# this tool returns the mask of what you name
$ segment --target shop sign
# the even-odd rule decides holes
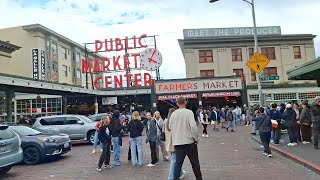
[[[38,63],[38,49],[32,49],[32,60],[33,64],[32,62],[33,66],[33,79],[34,79],[38,80],[39,78]]]
[[[216,91],[237,90],[243,89],[242,88],[242,84],[240,76],[239,78],[219,79],[206,79],[192,80],[188,80],[161,82],[155,82],[155,90],[156,94],[174,93],[193,92]]]
[[[45,65],[45,51],[43,50],[41,50],[41,80],[46,80],[46,76]]]
[[[109,57],[104,57],[92,59],[82,59],[82,73],[98,74],[102,74],[108,72],[117,72],[121,71],[132,72],[131,70],[140,68],[140,53],[126,53],[127,54],[120,55],[116,55]],[[97,76],[94,80],[94,89],[107,88],[115,88],[130,87],[149,86],[153,85],[152,75],[148,72],[144,72],[146,73],[126,74],[115,75]],[[148,47],[145,40],[148,36],[144,34],[138,37],[134,36],[131,38],[126,37],[123,39],[117,38],[113,38],[102,40],[95,40],[95,53],[104,52],[110,52],[146,48]],[[149,57],[149,61],[156,61],[153,59],[154,53]],[[132,58],[132,61],[128,60]],[[101,83],[104,86],[100,86]],[[130,82],[134,82],[133,84]]]
[[[176,99],[182,96],[183,97],[187,99],[192,99],[197,98],[197,94],[195,93],[191,94],[185,94],[169,95],[162,95],[158,96],[158,98],[156,99],[161,100],[169,100]]]
[[[202,97],[221,97],[230,96],[234,96],[238,97],[241,96],[241,92],[239,91],[236,91],[232,92],[218,92],[206,93],[202,93]]]
[[[117,104],[117,97],[104,97],[106,98],[102,98],[102,105],[113,105]]]

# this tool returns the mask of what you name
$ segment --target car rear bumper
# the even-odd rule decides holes
[[[23,159],[23,152],[22,148],[19,148],[19,151],[16,153],[11,155],[5,156],[7,157],[2,157],[0,160],[1,160],[0,163],[0,168],[3,167],[11,166],[15,164],[20,163]]]
[[[71,142],[67,142],[59,144],[51,145],[53,144],[47,145],[46,145],[44,149],[45,151],[46,156],[48,156],[59,155],[64,154],[68,152],[72,149],[72,145]]]

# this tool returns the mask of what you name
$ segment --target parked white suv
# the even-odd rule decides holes
[[[96,122],[94,122],[90,119],[85,116],[79,115],[54,115],[52,116],[40,117],[36,119],[35,123],[34,123],[33,127],[40,129],[47,130],[57,130],[61,133],[66,134],[68,134],[71,140],[74,141],[80,141],[84,140],[90,142],[88,143],[93,144],[94,140],[95,128]]]

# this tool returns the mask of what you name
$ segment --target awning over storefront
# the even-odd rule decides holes
[[[316,59],[315,59],[303,64],[292,69],[288,71],[287,70],[288,79],[291,80],[320,80],[320,57]]]

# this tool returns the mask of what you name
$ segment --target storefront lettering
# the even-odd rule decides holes
[[[237,92],[218,92],[206,93],[202,93],[202,97],[218,97],[233,96],[237,96],[237,97],[241,96],[241,92],[239,91],[235,91]]]
[[[170,100],[179,98],[181,96],[186,98],[187,99],[192,99],[197,98],[197,94],[195,93],[193,94],[186,94],[170,95],[164,95],[158,96],[158,98],[156,99],[161,100]]]

